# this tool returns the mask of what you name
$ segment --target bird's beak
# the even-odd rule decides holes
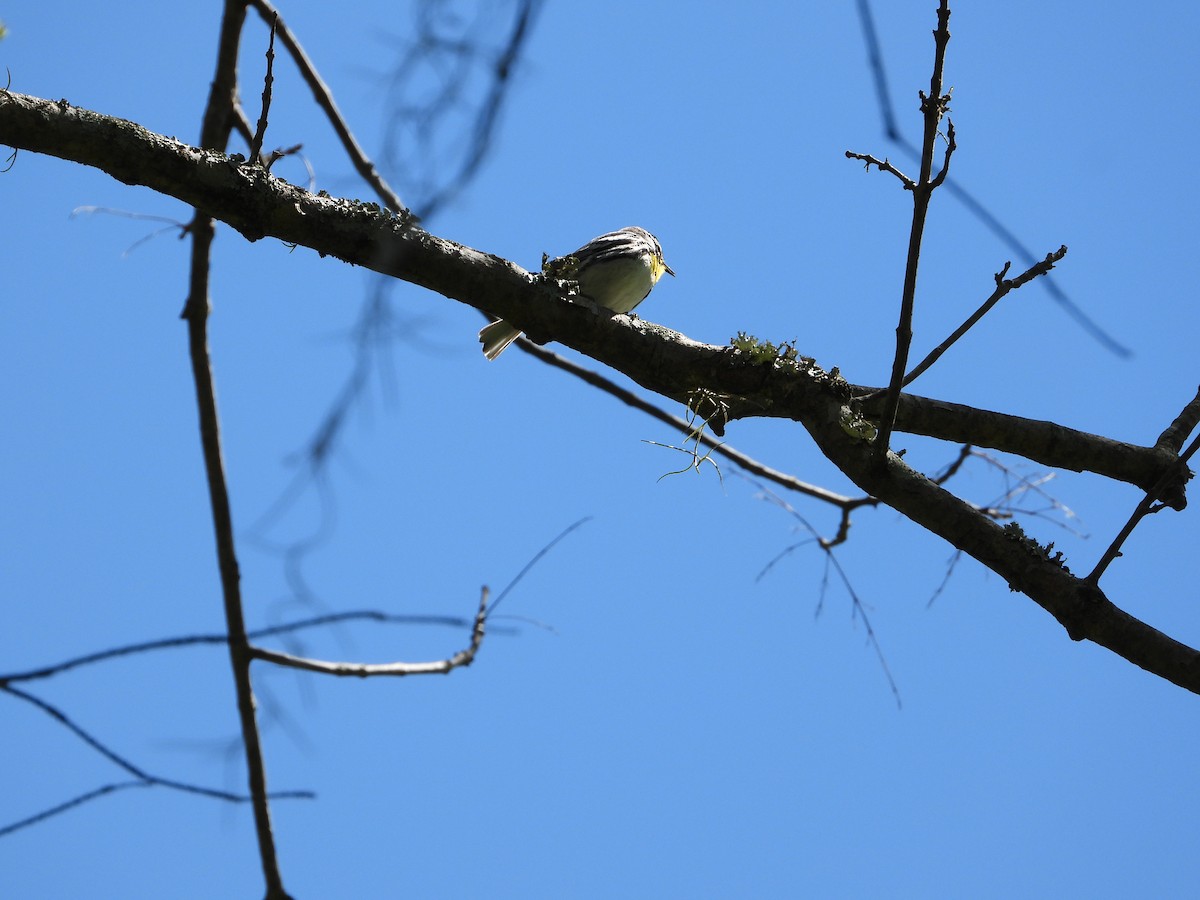
[[[664,261],[664,269],[666,273],[674,277],[675,273],[670,266],[666,265]]]

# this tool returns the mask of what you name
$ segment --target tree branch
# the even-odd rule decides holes
[[[192,241],[188,295],[181,316],[187,324],[189,355],[197,404],[202,453],[210,501],[232,673],[260,859],[269,899],[278,900],[288,897],[282,881],[270,819],[270,806],[250,672],[250,659],[240,589],[240,577],[228,489],[223,462],[218,411],[208,341],[210,251],[215,232],[212,215],[199,205],[189,230]],[[216,68],[201,127],[201,144],[209,153],[225,149],[235,121],[238,49],[246,13],[245,2],[227,0],[221,27]],[[270,79],[269,68],[260,131],[265,131]],[[257,147],[253,152],[251,166],[267,174],[265,167],[260,167]]]
[[[943,95],[943,75],[945,55],[950,36],[948,25],[950,14],[947,0],[940,0],[937,28],[934,33],[935,45],[934,65],[929,95],[921,95],[921,106],[924,117],[924,132],[919,175],[911,190],[913,198],[913,212],[898,324],[896,328],[896,350],[875,446],[881,460],[888,452],[912,339],[912,330],[918,270],[925,223],[933,192],[943,181],[955,146],[953,128],[949,128],[949,138],[942,171],[936,178],[932,178],[933,158],[941,120],[948,110],[949,95]]]
[[[282,666],[330,675],[359,677],[386,676],[400,677],[412,675],[446,674],[456,668],[468,666],[472,663],[483,641],[488,611],[489,592],[485,587],[481,592],[481,599],[474,621],[470,643],[465,649],[445,659],[424,663],[404,663],[400,662],[377,664],[334,662],[303,657],[258,647],[251,648],[251,653],[254,658]]]
[[[0,142],[101,169],[124,183],[143,185],[204,209],[254,240],[269,235],[422,286],[515,323],[542,341],[556,340],[613,367],[649,389],[687,405],[698,388],[716,389],[726,404],[725,420],[711,423],[719,436],[727,422],[750,417],[799,418],[809,402],[834,389],[872,418],[881,414],[877,388],[848,385],[804,359],[804,365],[754,365],[733,348],[704,344],[647,321],[592,311],[581,305],[561,301],[556,287],[506,260],[437,237],[373,205],[306,192],[235,158],[200,150],[127,122],[57,102],[14,93],[0,93]],[[902,393],[897,412],[897,430],[1014,453],[1044,464],[1076,471],[1089,471],[1150,489],[1168,467],[1181,479],[1187,476],[1170,450],[1138,447],[1057,425]]]
[[[1200,693],[1200,652],[1175,640],[1117,608],[1097,586],[1073,575],[1057,556],[1024,535],[1019,526],[1011,523],[1003,527],[905,464],[898,456],[889,452],[882,466],[869,444],[849,438],[835,422],[832,408],[806,418],[804,424],[826,456],[860,487],[1005,578],[1011,589],[1025,594],[1054,617],[1074,640],[1091,640],[1140,667],[1195,693]]]
[[[316,103],[324,112],[356,170],[359,174],[388,208],[397,213],[404,209],[403,203],[378,172],[351,132],[330,91],[296,37],[279,15],[274,6],[265,0],[249,0],[249,3],[274,30],[294,61],[302,77],[312,93]]]
[[[1066,245],[1062,245],[1058,250],[1048,254],[1043,260],[1031,267],[1014,279],[1008,279],[1004,277],[1012,263],[1006,263],[1001,272],[995,275],[996,289],[972,315],[907,374],[902,382],[902,387],[906,387],[927,370],[956,342],[986,315],[1003,297],[1037,277],[1048,273],[1056,263],[1064,257],[1067,251]]]
[[[308,193],[236,158],[200,150],[127,122],[57,102],[15,93],[0,93],[0,142],[101,169],[124,183],[143,185],[203,209],[241,231],[250,241],[270,236],[413,283],[513,322],[543,342],[554,339],[613,367],[649,389],[688,405],[697,389],[715,390],[726,404],[725,420],[711,423],[719,436],[728,422],[747,417],[799,418],[813,399],[835,390],[871,418],[881,414],[876,388],[849,385],[802,358],[797,365],[755,365],[732,347],[704,344],[644,320],[597,312],[560,299],[556,286],[506,260],[437,237],[371,204]],[[1091,471],[1149,489],[1168,467],[1179,467],[1170,450],[1136,447],[1049,423],[903,394],[897,412],[897,430],[1015,453],[1044,464],[1077,471]]]
[[[306,193],[251,165],[153,134],[135,125],[57,103],[14,93],[0,94],[0,142],[101,168],[125,183],[148,185],[228,222],[253,241],[270,235],[414,283],[512,322],[536,342],[557,340],[619,370],[647,389],[690,405],[698,391],[719,399],[725,418],[709,423],[718,435],[726,422],[753,415],[795,419],[805,426],[826,455],[860,487],[991,568],[1054,615],[1075,639],[1091,639],[1147,670],[1200,693],[1200,663],[1195,652],[1114,607],[1097,588],[1078,580],[1010,525],[1004,530],[975,509],[904,465],[893,453],[882,458],[857,425],[854,396],[864,392],[803,358],[755,363],[747,352],[704,344],[643,320],[599,313],[560,297],[558,287],[508,261],[431,235],[410,222],[366,204]],[[1149,487],[1172,467],[1181,487],[1187,473],[1167,448],[1136,448],[1048,424],[904,395],[897,397],[897,426],[965,443],[1023,452],[1040,461],[1075,469],[1082,467]],[[1087,458],[1077,465],[1074,450]]]

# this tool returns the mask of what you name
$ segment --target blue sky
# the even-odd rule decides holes
[[[215,247],[212,342],[249,620],[256,626],[343,608],[469,616],[485,583],[498,590],[565,527],[590,516],[520,582],[474,666],[444,678],[349,682],[258,669],[271,786],[319,794],[273,806],[284,880],[295,896],[683,897],[1152,895],[1178,892],[1196,879],[1196,699],[1091,644],[1074,644],[1046,614],[973,562],[963,562],[931,606],[952,549],[886,510],[860,511],[839,559],[867,610],[904,702],[900,710],[842,587],[823,589],[824,559],[810,546],[759,572],[798,536],[792,519],[733,471],[661,477],[680,466],[669,430],[512,351],[491,365],[477,351],[477,312],[403,284],[392,292],[398,335],[376,367],[321,489],[310,489],[266,528],[255,526],[297,475],[297,457],[354,361],[347,335],[373,282],[362,270],[221,229]],[[882,136],[853,4],[549,3],[537,23],[486,165],[467,191],[427,224],[431,231],[527,266],[628,223],[654,231],[679,278],[664,282],[638,313],[698,339],[722,344],[739,330],[784,341],[860,383],[881,383],[889,369],[910,207],[894,181],[843,159],[847,148],[905,160]],[[220,629],[221,613],[182,323],[188,246],[151,222],[70,212],[90,205],[187,220],[183,205],[71,164],[24,153],[0,180],[0,414],[7,427],[0,448],[0,670],[12,671],[127,642]],[[1010,297],[916,385],[919,392],[1149,444],[1195,391],[1197,191],[1187,155],[1196,141],[1196,8],[1173,2],[1136,15],[1082,3],[956,4],[947,69],[959,146],[952,172],[1040,256],[1067,243],[1057,283],[1134,354],[1121,360],[1087,337],[1036,284]],[[0,870],[9,896],[254,897],[261,889],[249,810],[155,789],[123,792],[0,841]],[[220,4],[39,4],[8,4],[0,56],[16,90],[86,106],[194,142],[211,72]],[[130,758],[161,776],[241,790],[230,676],[221,650],[189,649],[95,666],[31,688]],[[387,73],[412,22],[399,4],[283,8],[368,151],[382,147]],[[1103,582],[1117,604],[1191,645],[1200,641],[1191,509],[1144,522]],[[987,295],[1009,251],[948,195],[935,200],[923,259],[916,331],[918,353],[936,343]],[[0,822],[12,821],[121,776],[30,706],[4,703]],[[1045,489],[1079,516],[1022,518],[1025,529],[1062,550],[1075,571],[1090,569],[1139,498],[1131,489],[1061,472]],[[303,143],[321,189],[369,199],[287,61],[279,60],[268,146]],[[876,4],[900,122],[917,139],[916,90],[928,87],[935,3]],[[305,636],[305,651],[330,658],[425,660],[455,653],[467,636],[446,628],[358,626]],[[795,426],[767,420],[732,426],[728,442],[770,465],[840,491],[852,490]],[[984,503],[1006,490],[997,472],[976,460],[952,486]],[[302,561],[303,594],[275,550],[325,523],[324,540]],[[265,31],[255,23],[245,39],[243,95],[255,110]],[[936,471],[956,448],[900,436],[917,466]],[[824,534],[837,527],[832,512],[796,496],[787,499]],[[275,172],[303,184],[304,169],[288,159]]]

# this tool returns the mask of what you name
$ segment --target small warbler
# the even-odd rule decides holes
[[[572,254],[543,262],[543,272],[555,278],[578,282],[580,296],[617,313],[628,313],[643,301],[664,273],[674,276],[674,272],[664,261],[661,246],[654,236],[640,227],[628,227],[596,237]],[[485,356],[491,361],[522,333],[503,319],[483,327],[479,334]]]

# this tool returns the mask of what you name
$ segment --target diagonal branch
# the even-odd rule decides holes
[[[1171,424],[1159,437],[1154,447],[1174,453],[1179,451],[1185,439],[1200,423],[1200,388],[1196,394]]]
[[[404,209],[403,203],[378,172],[351,132],[334,99],[331,91],[320,76],[298,40],[288,27],[274,6],[266,0],[248,0],[249,4],[276,30],[282,43],[292,57],[318,105],[325,113],[356,170],[390,210],[397,213]]]
[[[1091,639],[1136,664],[1193,691],[1200,692],[1200,665],[1195,652],[1116,608],[1102,593],[1073,576],[1017,532],[1003,530],[979,511],[908,468],[893,453],[883,458],[853,425],[855,387],[803,358],[755,364],[748,352],[696,342],[660,326],[621,315],[608,316],[561,298],[554,286],[506,260],[437,237],[373,206],[309,194],[220,154],[196,150],[126,122],[15,93],[0,93],[0,142],[97,166],[128,183],[145,184],[226,220],[250,239],[271,235],[409,281],[512,322],[535,341],[557,340],[617,369],[646,388],[687,405],[698,389],[719,398],[730,422],[750,415],[797,419],[807,428],[828,458],[863,489],[983,563],[1054,615],[1075,639]],[[1186,471],[1168,450],[1132,447],[1094,437],[1087,447],[1097,458],[1083,464],[1089,469],[1111,467],[1137,483],[1149,472],[1151,486],[1166,468],[1175,468],[1181,484]],[[978,441],[973,435],[955,434],[951,440],[988,446],[1017,443],[1031,434],[1041,435],[1043,451],[1071,468],[1069,447],[1051,448],[1055,439],[1080,438],[1081,432],[1008,416],[1019,437]],[[952,405],[898,395],[896,413],[907,401],[954,432]],[[968,423],[987,432],[999,416],[963,407]],[[716,432],[725,422],[709,422]]]
[[[806,417],[804,425],[822,450],[856,485],[1005,578],[1011,589],[1025,594],[1062,624],[1072,640],[1091,640],[1142,668],[1192,692],[1200,694],[1200,652],[1164,634],[1116,607],[1096,585],[1071,573],[1057,556],[1024,535],[1019,526],[1011,523],[1003,528],[978,510],[907,466],[895,453],[889,453],[881,466],[871,445],[848,437],[836,421],[832,409],[825,414]]]
[[[1006,263],[1002,271],[995,276],[996,288],[980,307],[957,329],[931,352],[903,379],[902,387],[906,387],[927,370],[956,342],[1005,296],[1037,277],[1048,273],[1065,255],[1068,250],[1064,244],[1059,249],[1047,255],[1043,260],[1031,267],[1014,279],[1003,278],[1012,263]]]
[[[841,392],[873,419],[881,415],[880,401],[862,398],[880,389],[850,385],[807,361],[805,365],[755,365],[733,347],[704,344],[647,321],[596,312],[561,299],[554,287],[507,260],[434,236],[371,205],[308,193],[238,159],[199,150],[150,132],[137,125],[57,102],[11,92],[0,94],[0,142],[95,167],[126,183],[140,184],[203,209],[240,230],[251,241],[269,235],[413,283],[515,323],[540,341],[556,340],[618,370],[650,390],[687,405],[698,388],[716,392],[726,406],[724,422],[709,422],[719,436],[725,424],[747,417],[800,418],[813,399],[831,390]],[[1183,475],[1173,451],[1139,447],[1058,425],[902,393],[897,409],[897,430],[1016,453],[1043,464],[1076,471],[1091,471],[1149,489],[1168,467]]]
[[[119,790],[135,787],[162,787],[209,798],[239,803],[253,801],[251,796],[207,787],[151,774],[117,752],[85,729],[60,709],[35,695],[6,683],[0,690],[35,707],[68,730],[91,749],[117,767],[133,777],[136,781],[108,785],[81,795],[56,806],[0,828],[0,836],[17,831],[89,801]],[[276,793],[272,797],[282,799],[311,799],[314,795],[308,791],[289,791]]]
[[[573,375],[585,383],[650,416],[683,434],[692,434],[695,428],[685,420],[669,413],[640,396],[618,385],[603,375],[522,337],[518,339],[517,346],[544,363]],[[769,467],[746,454],[705,433],[696,435],[699,444],[726,458],[749,473],[770,481],[786,489],[840,506],[853,501],[848,498],[822,487],[804,482],[789,474]]]
[[[1121,548],[1132,532],[1145,517],[1172,506],[1177,509],[1182,507],[1172,504],[1173,490],[1178,488],[1170,483],[1170,472],[1164,472],[1163,476],[1147,491],[1121,530],[1104,553],[1087,579],[1091,584],[1097,584],[1104,571],[1121,553]],[[1197,425],[1196,418],[1200,411],[1200,391],[1160,437],[1156,447],[1169,450],[1176,440],[1182,440]],[[1179,457],[1180,464],[1184,467],[1200,447],[1200,436],[1197,436]]]

